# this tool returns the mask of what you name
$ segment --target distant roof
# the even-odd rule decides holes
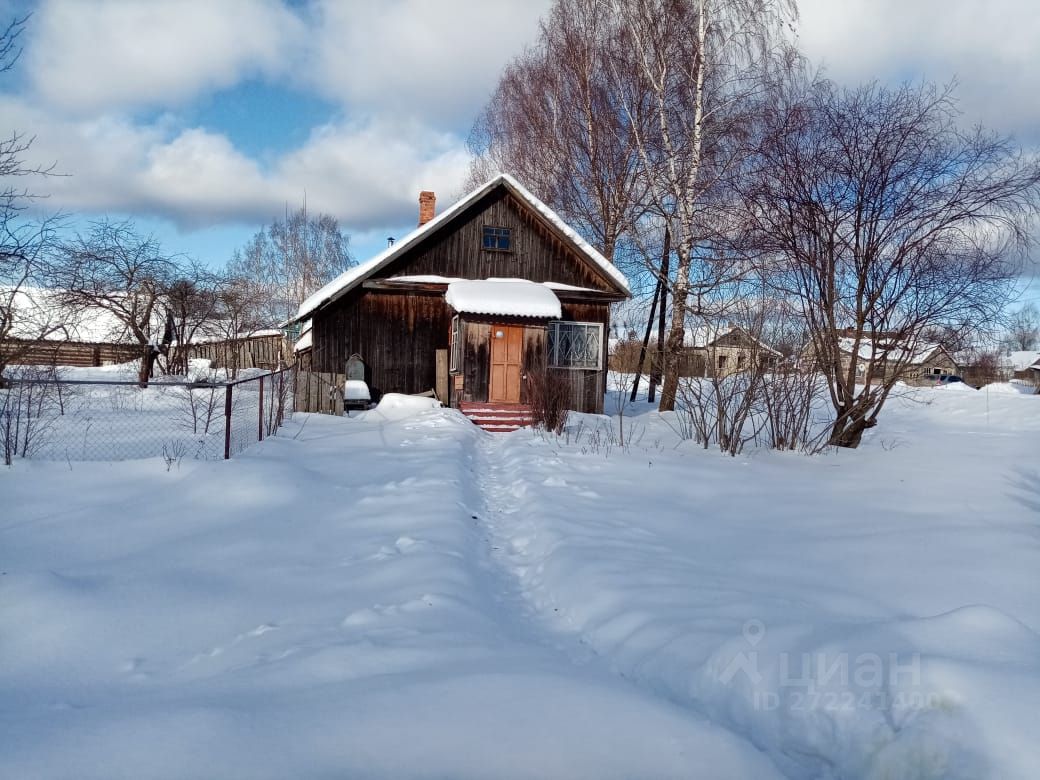
[[[500,185],[504,186],[516,197],[531,207],[571,241],[575,248],[622,291],[627,295],[631,294],[627,279],[615,266],[561,219],[558,215],[507,173],[500,173],[493,178],[368,261],[346,271],[314,293],[301,304],[296,315],[297,320],[304,318],[323,305],[344,295],[370,276],[386,266],[425,237],[431,234],[459,213]]]
[[[95,343],[137,344],[137,340],[126,323],[109,310],[99,306],[70,306],[62,301],[63,290],[58,289],[27,287],[18,289],[0,286],[0,296],[9,301],[14,317],[9,336],[17,339]],[[230,321],[212,318],[191,327],[191,342],[197,344],[222,342],[231,339],[246,339],[283,335],[279,329],[263,329],[231,333]],[[156,306],[152,312],[147,334],[155,343],[162,339],[166,321],[164,307]]]
[[[545,318],[560,318],[562,314],[561,304],[553,291],[543,284],[521,279],[490,279],[486,280],[460,280],[449,283],[445,295],[446,302],[456,311],[464,313]]]
[[[702,348],[715,345],[718,340],[733,333],[741,334],[749,341],[757,343],[762,349],[779,355],[780,353],[762,341],[753,337],[747,330],[735,325],[720,326],[711,324],[703,324],[698,326],[686,328],[684,332],[684,346]]]
[[[928,343],[916,345],[911,352],[906,345],[892,339],[882,339],[872,340],[868,337],[864,337],[859,343],[858,354],[861,359],[870,360],[886,358],[891,363],[905,363],[911,365],[918,365],[924,362],[939,349],[949,355],[947,350],[939,343]],[[838,339],[838,347],[843,352],[851,354],[855,345],[855,339],[848,337]]]
[[[1013,370],[1020,371],[1034,366],[1040,358],[1040,352],[1034,350],[1020,351],[1011,351],[1008,357]]]
[[[111,312],[99,307],[73,307],[62,303],[62,290],[31,287],[13,288],[0,286],[0,294],[10,302],[14,321],[9,335],[13,338],[36,340],[42,338],[51,341],[76,341],[94,343],[136,343],[125,324]],[[153,330],[161,329],[162,323],[158,312],[154,313],[152,325]]]

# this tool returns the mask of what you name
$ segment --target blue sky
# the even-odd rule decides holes
[[[361,261],[415,226],[418,190],[436,190],[441,207],[459,197],[468,162],[464,138],[504,64],[532,40],[549,0],[308,0],[290,3],[279,0],[0,0],[3,18],[31,10],[22,57],[15,71],[0,76],[0,111],[5,127],[33,134],[32,161],[51,163],[68,176],[47,181],[45,208],[70,211],[83,221],[103,215],[133,216],[142,228],[156,233],[170,252],[187,253],[218,267],[263,224],[306,199],[310,208],[335,214],[351,237],[355,256]],[[1015,135],[1025,145],[1040,145],[1040,16],[1027,0],[806,0],[800,4],[799,38],[806,53],[840,81],[957,78],[966,118]]]

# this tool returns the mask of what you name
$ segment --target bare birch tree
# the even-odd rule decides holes
[[[770,72],[793,57],[785,43],[782,27],[797,16],[794,3],[788,0],[603,0],[603,8],[619,20],[619,50],[624,56],[611,65],[612,84],[635,138],[640,171],[652,209],[666,219],[676,259],[669,330],[663,352],[664,374],[660,409],[674,409],[685,321],[689,312],[715,319],[723,315],[707,303],[725,299],[716,292],[741,278],[747,266],[741,251],[732,251],[732,233],[740,221],[731,196],[731,178],[754,148],[746,135],[752,126],[751,117],[770,82]]]
[[[645,209],[644,184],[638,168],[634,136],[609,76],[610,66],[619,61],[617,26],[600,0],[557,0],[540,27],[537,43],[509,64],[471,133],[470,146],[475,155],[469,179],[475,187],[500,170],[513,174],[589,239],[604,256],[614,261],[617,247]]]
[[[1035,304],[1029,302],[1011,313],[1008,324],[1008,344],[1011,349],[1027,351],[1036,349],[1040,339],[1040,312]]]
[[[328,214],[312,215],[304,206],[256,233],[246,246],[236,251],[229,264],[230,274],[241,279],[247,279],[266,291],[267,304],[263,313],[264,325],[271,328],[293,317],[302,301],[351,265],[348,237],[343,234],[336,219]]]
[[[811,343],[811,356],[825,377],[835,416],[828,441],[835,446],[856,447],[865,430],[875,425],[883,404],[913,359],[929,329],[996,323],[1019,274],[1018,251],[1025,246],[1040,194],[1040,166],[1005,140],[979,128],[963,130],[951,91],[924,85],[888,89],[872,85],[846,90],[820,80],[797,85],[781,96],[773,123],[762,144],[758,180],[748,192],[748,214],[755,224],[761,248],[778,259],[774,282],[779,294],[799,303]]]

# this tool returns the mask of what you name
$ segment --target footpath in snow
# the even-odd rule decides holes
[[[531,606],[526,580],[488,537],[507,512],[487,490],[486,437],[453,411],[433,410],[407,416],[408,409],[351,420],[305,415],[249,453],[229,462],[184,462],[168,471],[160,459],[112,464],[24,462],[0,474],[0,776],[17,778],[350,777],[638,777],[779,778],[773,761],[741,735],[714,723],[695,709],[616,674],[608,660],[572,651],[581,640],[556,630]]]
[[[1040,473],[1035,459],[1040,397],[945,387],[915,391],[892,401],[888,414],[860,450],[809,457],[763,452],[735,459],[676,445],[665,419],[648,412],[630,422],[637,446],[610,449],[604,436],[564,440],[518,432],[485,445],[497,508],[490,530],[503,564],[514,573],[531,613],[559,636],[575,638],[629,681],[726,726],[769,754],[786,776],[801,778],[1034,778],[1040,776],[1040,751],[1034,719],[1040,696]]]

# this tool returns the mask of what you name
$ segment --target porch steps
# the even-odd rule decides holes
[[[533,416],[531,406],[523,404],[486,403],[472,403],[462,402],[459,407],[461,412],[482,429],[489,432],[510,432],[533,424]]]

